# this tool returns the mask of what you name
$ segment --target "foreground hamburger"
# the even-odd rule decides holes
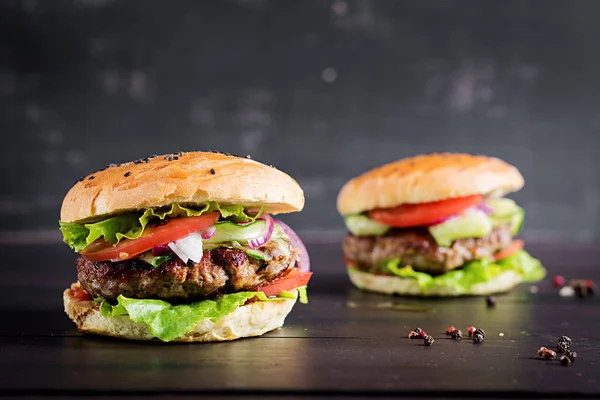
[[[347,182],[339,193],[337,206],[350,232],[345,238],[343,244],[344,258],[350,279],[357,288],[390,294],[428,296],[481,295],[507,291],[521,282],[532,282],[544,279],[545,270],[539,261],[523,250],[523,241],[513,239],[523,224],[524,212],[514,201],[503,197],[507,193],[521,189],[524,183],[523,177],[515,167],[495,158],[462,154],[430,154],[404,159],[381,166]]]
[[[304,205],[303,191],[293,179],[281,171],[252,160],[219,153],[182,152],[142,159],[118,165],[111,165],[83,178],[70,189],[62,204],[60,226],[65,242],[79,254],[76,264],[78,281],[63,293],[65,311],[82,332],[139,340],[186,341],[219,341],[259,335],[281,326],[298,298],[306,303],[306,286],[311,276],[308,254],[298,236],[284,223],[274,219],[271,215],[300,211]]]

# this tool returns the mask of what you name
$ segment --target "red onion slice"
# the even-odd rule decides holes
[[[292,245],[300,250],[298,262],[298,268],[300,272],[310,272],[310,258],[307,250],[305,246],[300,238],[288,225],[281,221],[275,219],[275,223],[276,223],[282,227],[282,228],[290,238]]]
[[[216,227],[214,226],[210,226],[212,227],[207,228],[202,231],[201,232],[202,239],[209,239],[214,236],[214,235],[216,232]]]
[[[171,251],[168,245],[166,244],[162,245],[154,246],[152,249],[152,255],[156,257],[156,256],[160,256],[170,251]]]
[[[486,203],[484,202],[481,203],[474,207],[483,212],[487,215],[489,215],[493,213],[494,211],[494,209]]]
[[[264,235],[260,237],[248,240],[248,244],[252,249],[256,249],[262,246],[270,240],[273,232],[274,224],[274,219],[268,214],[263,214],[259,219],[265,221],[266,225],[266,231]]]

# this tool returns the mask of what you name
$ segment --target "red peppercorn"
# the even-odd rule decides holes
[[[426,332],[425,331],[421,331],[419,335],[420,335],[421,338],[424,338],[428,336]]]
[[[476,327],[472,326],[468,326],[470,327],[467,327],[468,336],[471,337],[473,336],[476,329]]]
[[[453,326],[451,326],[447,328],[445,332],[446,332],[447,335],[450,335],[457,329]]]
[[[562,287],[565,283],[565,278],[561,275],[555,275],[552,281],[554,286],[557,287]]]

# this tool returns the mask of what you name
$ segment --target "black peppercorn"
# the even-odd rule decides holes
[[[216,175],[216,172],[212,167],[210,170],[210,173],[214,175],[215,173]]]
[[[426,335],[424,339],[424,342],[425,346],[430,346],[435,342],[434,338],[430,335]]]
[[[571,360],[568,356],[564,355],[562,357],[561,355],[560,361],[561,365],[566,366],[570,365],[572,361]]]
[[[486,303],[488,308],[491,308],[495,307],[496,304],[496,300],[494,296],[488,296],[486,299]]]
[[[483,343],[484,339],[484,336],[478,333],[475,333],[473,337],[473,341],[475,344],[479,344]]]
[[[483,337],[485,337],[485,333],[483,329],[479,328],[478,328],[474,331],[474,335],[477,335],[478,334],[482,336]]]
[[[95,178],[95,177],[96,176],[92,175],[88,177],[88,180],[91,180]]]
[[[130,173],[129,171],[125,173],[124,176],[125,177],[129,177],[131,175],[131,171]]]
[[[569,349],[570,350],[565,351],[564,355],[568,357],[572,362],[577,358],[577,354],[576,352]]]
[[[452,339],[457,340],[463,339],[462,338],[462,334],[461,330],[455,329],[451,334]]]
[[[572,344],[572,340],[567,336],[561,336],[557,341],[557,345],[556,347],[558,351],[563,353],[570,348]]]

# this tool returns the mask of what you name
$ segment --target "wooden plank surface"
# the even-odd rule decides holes
[[[543,259],[549,270],[549,278],[536,285],[538,292],[532,294],[531,285],[522,285],[508,295],[497,296],[497,307],[489,309],[482,297],[445,300],[388,297],[359,291],[350,285],[342,268],[338,245],[311,245],[315,277],[309,288],[309,305],[297,305],[282,328],[261,337],[224,343],[185,344],[141,343],[80,335],[62,311],[61,291],[75,278],[74,256],[65,246],[9,247],[2,248],[7,272],[0,284],[0,392],[11,394],[63,394],[108,396],[116,393],[209,394],[266,395],[270,393],[297,395],[309,393],[325,395],[337,394],[444,395],[522,395],[534,393],[550,395],[600,395],[600,302],[597,296],[585,299],[559,297],[549,281],[554,274],[600,280],[600,270],[595,266],[600,252],[594,247],[550,247],[534,249],[534,253]],[[572,338],[579,357],[570,367],[563,367],[556,361],[535,360],[535,352],[539,346],[552,346],[558,337],[566,334]],[[486,342],[477,346],[468,340],[452,341],[443,334],[448,324],[463,328],[472,324],[486,329]],[[418,326],[437,338],[433,346],[425,348],[420,340],[407,340],[407,332]]]

